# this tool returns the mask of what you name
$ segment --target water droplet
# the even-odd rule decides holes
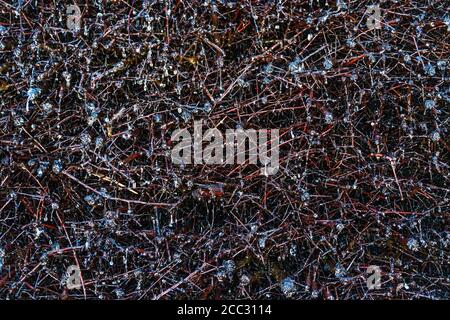
[[[289,67],[289,71],[294,74],[300,73],[304,71],[304,65],[300,57],[296,57],[295,60],[290,63],[288,69]]]
[[[123,139],[128,140],[132,137],[132,135],[130,131],[128,130],[126,131],[121,135]]]
[[[404,62],[406,63],[410,63],[411,61],[411,56],[408,54],[404,54],[403,57]]]
[[[413,238],[410,238],[407,243],[408,248],[413,251],[418,251],[419,249],[419,244],[417,240]]]
[[[293,243],[290,247],[289,252],[290,255],[294,257],[297,255],[297,246],[294,244]]]
[[[61,172],[63,165],[62,166],[62,161],[60,160],[55,160],[52,167],[52,171],[56,174],[59,174]]]
[[[31,101],[33,101],[40,95],[41,91],[41,89],[35,87],[31,87],[27,92],[28,99]]]
[[[437,66],[439,70],[444,71],[446,68],[447,62],[444,60],[440,60],[437,62]]]
[[[91,195],[87,195],[84,197],[84,201],[86,201],[89,205],[93,206],[95,203],[95,197]]]
[[[40,165],[38,169],[37,170],[37,175],[38,177],[42,177],[47,169],[48,169],[49,163],[44,161],[39,163],[41,164]]]
[[[426,100],[425,103],[425,107],[427,110],[432,109],[435,107],[435,101],[433,100]]]
[[[310,199],[310,195],[307,191],[303,191],[300,196],[301,200],[304,202],[308,202]]]
[[[117,299],[122,299],[124,295],[124,291],[122,289],[118,288],[119,289],[114,290],[114,292],[116,295]]]
[[[37,239],[41,236],[40,235],[44,233],[44,230],[40,227],[36,227],[35,230],[35,239]]]
[[[337,263],[335,267],[335,275],[338,279],[342,279],[346,277],[346,271],[344,267],[339,263]]]
[[[266,245],[267,238],[268,237],[264,236],[260,238],[259,237],[258,244],[261,249],[264,249]]]
[[[236,266],[234,261],[232,260],[227,260],[223,262],[223,265],[222,265],[228,275],[230,276],[234,273]]]
[[[331,60],[329,59],[325,59],[325,62],[324,60],[323,65],[326,70],[330,70],[333,66],[333,64]]]
[[[242,286],[246,286],[250,283],[251,279],[250,278],[247,274],[243,274],[240,278],[240,285]]]
[[[434,76],[436,72],[434,66],[430,63],[426,64],[424,70],[426,74],[430,76]]]
[[[332,113],[328,112],[326,112],[325,115],[325,121],[328,125],[329,124],[333,121],[333,117]]]
[[[97,137],[95,141],[95,147],[98,148],[102,146],[103,142],[103,138],[101,137]]]
[[[282,293],[287,297],[291,297],[295,294],[297,289],[296,286],[295,281],[290,277],[286,277],[286,278],[282,280],[280,285]]]
[[[91,142],[91,138],[89,134],[87,133],[82,133],[80,137],[82,145],[86,146],[90,144]]]
[[[436,142],[437,141],[439,141],[441,137],[440,138],[440,134],[438,130],[435,130],[431,135],[431,139]]]
[[[4,249],[0,247],[0,271],[1,273],[4,263],[4,259],[5,253]]]
[[[162,118],[161,114],[156,114],[153,116],[153,120],[156,122],[154,123],[161,123],[162,119]]]
[[[52,104],[48,102],[47,102],[43,104],[42,107],[43,111],[47,114],[51,112],[53,108]]]
[[[354,48],[356,45],[356,41],[355,43],[354,39],[350,38],[349,37],[346,41],[347,46],[351,47],[349,48]]]

